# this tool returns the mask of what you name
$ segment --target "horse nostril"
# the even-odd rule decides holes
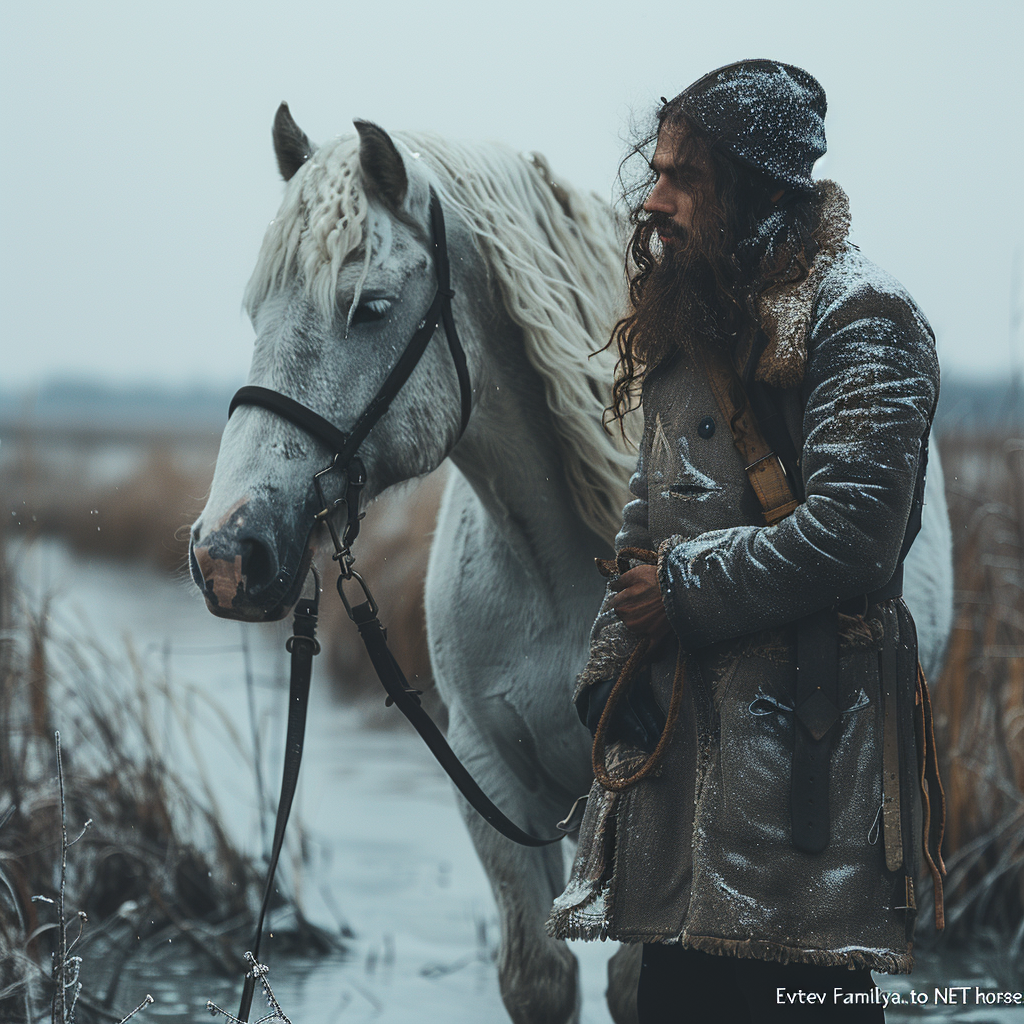
[[[241,569],[246,582],[246,589],[250,592],[263,588],[270,584],[277,574],[277,561],[272,551],[267,545],[257,538],[245,538],[240,543],[242,560]]]

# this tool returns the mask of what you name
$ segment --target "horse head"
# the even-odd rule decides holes
[[[357,134],[314,147],[282,103],[275,119],[273,134],[277,163],[287,187],[281,209],[269,227],[246,296],[246,307],[257,337],[247,384],[288,395],[347,433],[371,402],[424,317],[436,290],[430,223],[432,173],[414,151],[369,122],[355,121]],[[246,405],[236,408],[225,429],[207,505],[191,530],[190,571],[214,614],[253,621],[281,618],[297,598],[318,538],[314,518],[320,507],[312,477],[332,462],[328,446],[266,408]],[[366,472],[364,502],[395,482],[425,474],[438,467],[460,436],[460,388],[449,348],[435,340],[428,344],[417,366],[358,451]],[[457,218],[450,221],[453,283],[458,289],[481,264],[470,237]],[[478,304],[460,298],[459,319],[471,320]],[[332,498],[342,494],[343,481],[327,479]],[[470,344],[468,354],[472,380],[476,353]]]

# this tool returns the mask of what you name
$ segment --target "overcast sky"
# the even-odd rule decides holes
[[[851,198],[854,242],[907,286],[933,322],[946,371],[1005,373],[1024,362],[1020,332],[1011,340],[1012,277],[1024,277],[1023,3],[781,2],[509,2],[293,2],[59,3],[6,4],[0,35],[3,140],[0,387],[33,385],[55,375],[84,375],[115,381],[237,383],[247,370],[253,337],[239,303],[267,224],[282,194],[269,139],[272,116],[283,98],[314,142],[350,131],[353,116],[374,119],[387,128],[423,128],[462,138],[491,138],[547,155],[555,172],[610,199],[629,121],[714,67],[745,57],[770,57],[804,66],[827,91],[829,152],[815,172],[839,180]]]

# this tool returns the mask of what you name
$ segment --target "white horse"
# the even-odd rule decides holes
[[[429,188],[439,194],[447,218],[456,321],[466,352],[473,393],[471,418],[461,439],[459,390],[449,350],[439,331],[401,392],[359,450],[367,471],[366,501],[395,483],[428,473],[449,457],[454,465],[439,516],[425,588],[432,672],[450,713],[449,742],[483,787],[519,826],[546,836],[590,785],[589,738],[568,701],[576,675],[585,663],[589,631],[604,590],[592,559],[608,555],[626,497],[625,480],[635,458],[621,452],[600,426],[612,379],[611,354],[597,355],[623,302],[622,241],[617,220],[606,205],[553,178],[541,157],[524,158],[497,145],[463,145],[420,134],[389,135],[375,126],[357,121],[357,133],[314,148],[281,105],[273,131],[278,164],[287,185],[281,210],[268,229],[245,301],[257,335],[249,383],[287,393],[346,431],[371,399],[423,316],[435,289],[428,216]],[[310,530],[317,504],[311,480],[333,453],[294,425],[259,407],[242,406],[226,426],[208,503],[193,529],[192,573],[215,614],[252,620],[280,617],[297,598],[318,535]],[[466,822],[492,886],[503,928],[497,967],[504,1004],[515,1024],[566,1024],[579,1018],[576,957],[543,929],[552,901],[565,885],[561,846],[516,847],[467,809]],[[934,459],[929,491],[933,498],[907,574],[926,660],[937,660],[948,628],[949,580],[935,579],[950,556],[938,457]],[[616,1022],[634,1020],[635,957],[613,958],[608,999]]]

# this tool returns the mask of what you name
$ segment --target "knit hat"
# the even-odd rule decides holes
[[[731,64],[707,74],[685,90],[672,102],[693,118],[700,127],[739,161],[789,185],[806,189],[813,187],[811,172],[814,162],[826,152],[824,122],[827,106],[824,90],[810,74],[797,67],[765,59],[754,59]]]

